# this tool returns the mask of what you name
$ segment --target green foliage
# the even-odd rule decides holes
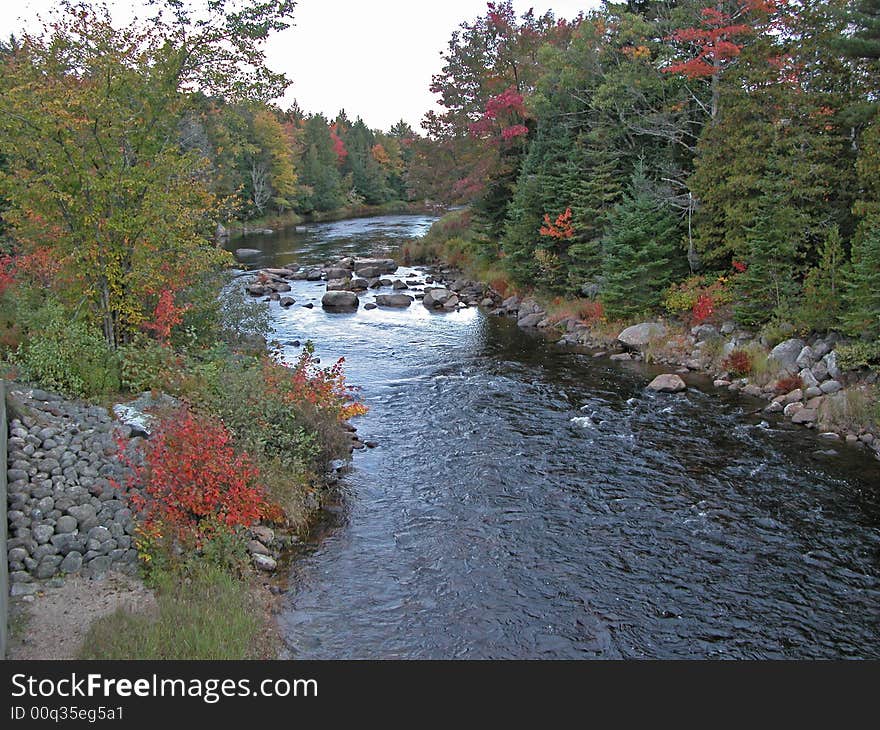
[[[600,297],[610,318],[627,318],[646,313],[660,304],[663,292],[682,267],[675,262],[684,257],[676,256],[681,234],[678,222],[649,192],[646,179],[639,170],[633,178],[632,190],[611,214],[606,235],[602,240],[604,285]]]
[[[95,397],[118,391],[120,386],[119,362],[116,355],[109,347],[99,332],[81,320],[72,319],[69,312],[56,302],[49,302],[31,316],[27,324],[29,333],[12,357],[13,363],[21,369],[24,376],[51,390],[78,397]]]
[[[848,307],[842,319],[845,329],[852,334],[870,338],[880,338],[880,218],[865,221],[852,247],[851,264],[847,272],[845,298]]]
[[[768,201],[753,223],[745,229],[745,240],[747,269],[736,278],[735,289],[738,299],[734,310],[737,320],[744,324],[754,326],[768,321],[775,315],[783,315],[785,307],[789,305],[798,289],[796,273],[796,242],[801,230],[802,219],[794,209]]]
[[[836,345],[837,360],[838,366],[843,370],[857,370],[863,368],[871,368],[880,372],[880,339],[872,342],[859,341]]]
[[[119,349],[118,353],[121,361],[121,385],[132,393],[139,393],[150,390],[157,390],[168,393],[177,393],[182,375],[183,365],[182,360],[170,347],[162,345],[145,337],[139,337],[134,342]]]
[[[845,258],[839,231],[836,226],[829,231],[821,248],[819,263],[808,271],[804,279],[802,303],[795,318],[804,328],[821,331],[833,329],[837,324],[840,316],[841,304],[842,277]]]

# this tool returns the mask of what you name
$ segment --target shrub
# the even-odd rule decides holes
[[[170,348],[145,337],[140,337],[135,342],[120,349],[119,353],[121,360],[121,383],[123,387],[134,393],[157,389],[170,393],[178,393],[184,370],[184,359]]]
[[[721,363],[723,368],[736,375],[745,375],[752,371],[753,363],[753,359],[750,353],[741,349],[735,349]]]
[[[880,371],[880,339],[873,342],[859,341],[836,346],[838,366],[843,370],[855,370],[863,368],[870,368]]]
[[[269,461],[277,459],[295,473],[319,472],[327,461],[347,455],[348,440],[339,423],[363,412],[365,408],[357,402],[354,392],[345,384],[341,361],[329,368],[321,368],[314,357],[312,346],[308,342],[297,362],[291,364],[277,363],[267,357],[257,358],[242,356],[217,361],[214,366],[203,368],[204,382],[200,390],[192,393],[192,399],[201,410],[221,419],[233,432],[243,446],[256,456]]]
[[[696,324],[709,318],[718,307],[731,303],[734,299],[729,284],[730,279],[722,274],[714,277],[699,275],[692,276],[680,283],[671,285],[664,294],[664,305],[668,312],[675,314],[681,314],[690,313]]]
[[[73,397],[89,397],[102,395],[118,390],[120,386],[119,362],[116,354],[109,348],[100,332],[92,328],[85,322],[72,319],[61,305],[50,302],[37,311],[27,323],[28,333],[13,355],[13,363],[21,368],[25,376],[49,388]]]
[[[131,498],[141,517],[145,535],[156,541],[165,535],[185,545],[201,548],[204,542],[224,532],[251,526],[269,510],[264,491],[258,482],[260,472],[247,453],[238,453],[232,445],[232,436],[223,424],[183,410],[160,420],[152,436],[144,445],[142,459],[134,460],[123,450],[122,459],[133,473],[128,486],[136,488]]]
[[[795,390],[803,388],[804,384],[800,376],[786,376],[776,381],[775,388],[776,392],[780,394],[789,393]]]

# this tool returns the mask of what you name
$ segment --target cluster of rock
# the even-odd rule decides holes
[[[130,437],[130,427],[117,425],[105,408],[65,401],[60,396],[40,390],[13,390],[8,393],[10,412],[7,480],[8,510],[8,558],[13,595],[27,593],[34,579],[47,579],[59,574],[79,573],[89,577],[102,577],[110,568],[133,572],[137,568],[137,553],[133,543],[134,521],[126,496],[114,488],[112,480],[121,479],[121,467],[117,458],[116,436]]]

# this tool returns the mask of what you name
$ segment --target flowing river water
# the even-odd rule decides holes
[[[378,448],[357,452],[343,484],[344,499],[292,562],[280,625],[291,658],[803,658],[880,657],[880,464],[856,448],[824,441],[801,427],[753,413],[762,402],[718,392],[696,378],[685,395],[651,394],[644,386],[657,371],[638,363],[616,363],[565,350],[475,309],[437,315],[420,305],[331,315],[320,308],[323,282],[291,282],[296,304],[285,310],[271,303],[273,324],[280,342],[313,340],[324,365],[344,356],[347,379],[359,386],[370,413],[355,421],[362,439],[378,441]],[[236,240],[231,247],[253,247],[263,252],[247,260],[252,265],[321,264],[341,255],[382,255],[389,243],[424,233],[432,219],[418,216],[389,216],[310,225],[300,230]],[[840,453],[817,459],[814,452],[831,448]],[[299,349],[285,345],[290,359]]]

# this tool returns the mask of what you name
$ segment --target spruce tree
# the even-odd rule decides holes
[[[795,260],[798,236],[802,226],[803,219],[794,208],[780,204],[775,196],[767,196],[762,202],[762,206],[753,224],[745,229],[746,270],[737,277],[735,288],[738,302],[735,306],[735,315],[738,321],[749,326],[761,325],[775,317],[783,317],[789,314],[786,308],[797,291]]]
[[[809,328],[820,331],[828,331],[836,326],[840,313],[844,252],[841,238],[837,226],[833,226],[826,236],[820,250],[820,259],[817,265],[808,272],[804,280],[804,294],[798,319]]]
[[[847,306],[842,320],[846,330],[852,334],[874,339],[880,338],[880,220],[870,219],[864,221],[852,247],[851,263],[846,280],[845,302]]]
[[[608,230],[602,241],[604,283],[600,297],[607,315],[613,318],[629,318],[646,313],[659,305],[663,292],[681,272],[677,263],[682,257],[674,255],[681,241],[680,224],[673,214],[650,192],[650,184],[639,164],[632,180],[631,189],[622,202],[615,207],[609,219]]]

